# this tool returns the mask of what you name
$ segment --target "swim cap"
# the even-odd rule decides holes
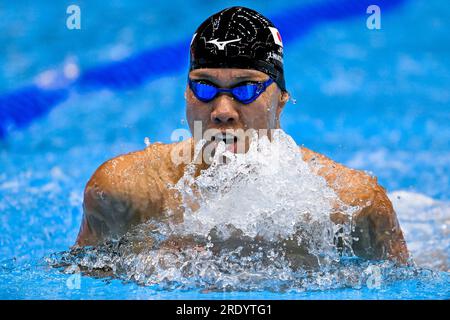
[[[237,6],[225,9],[213,15],[203,22],[194,33],[190,47],[190,70],[202,68],[241,68],[258,70],[267,74],[276,82],[282,91],[286,91],[283,67],[283,46],[280,34],[271,21],[252,9]]]

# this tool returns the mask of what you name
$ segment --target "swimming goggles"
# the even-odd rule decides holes
[[[239,85],[231,88],[221,88],[214,85],[206,82],[202,80],[196,80],[188,79],[189,86],[192,91],[198,100],[205,102],[213,101],[218,94],[223,92],[230,93],[235,99],[244,104],[248,104],[252,102],[258,98],[260,94],[264,92],[268,86],[274,82],[270,77],[267,81],[263,82],[250,82],[243,85]]]

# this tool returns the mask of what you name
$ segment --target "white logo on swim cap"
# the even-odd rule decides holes
[[[218,39],[215,39],[207,42],[207,43],[211,43],[217,46],[218,50],[224,50],[226,45],[232,42],[240,41],[241,39],[239,38],[237,39],[236,39],[225,41],[218,41]]]
[[[283,45],[280,33],[279,33],[278,29],[277,29],[273,27],[268,27],[272,34],[275,44],[279,45],[279,46],[283,47]]]

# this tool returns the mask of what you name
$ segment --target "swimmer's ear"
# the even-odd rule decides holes
[[[277,109],[276,112],[276,116],[277,128],[280,128],[280,116],[282,111],[290,96],[288,92],[286,91],[281,91],[279,96]]]
[[[279,104],[281,108],[283,108],[285,104],[289,101],[290,97],[290,94],[286,91],[281,91],[280,97],[279,100]]]
[[[184,99],[187,100],[189,87],[190,86],[186,85],[186,88],[184,92]]]
[[[281,91],[279,96],[278,103],[277,112],[277,116],[279,116],[286,103],[289,101],[290,97],[289,93],[286,91]]]

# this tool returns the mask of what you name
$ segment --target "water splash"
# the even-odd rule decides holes
[[[208,236],[211,230],[222,240],[230,238],[232,233],[254,240],[259,239],[270,243],[288,239],[295,240],[299,247],[306,244],[308,253],[335,258],[337,254],[336,247],[336,233],[341,229],[341,238],[346,240],[349,248],[351,243],[350,230],[349,226],[335,225],[329,216],[339,208],[349,221],[357,207],[343,209],[343,205],[333,189],[328,186],[324,178],[313,173],[307,163],[303,161],[301,152],[293,139],[281,130],[276,130],[271,141],[265,136],[258,138],[255,134],[252,138],[249,151],[245,154],[235,154],[225,150],[224,142],[220,143],[209,168],[205,170],[197,177],[193,177],[194,170],[186,170],[185,174],[174,187],[181,195],[184,203],[194,203],[194,208],[185,207],[184,224],[176,226],[176,232],[182,234],[194,234],[198,236]]]
[[[184,211],[184,221],[178,224],[152,221],[136,227],[118,241],[109,241],[98,247],[78,248],[52,256],[48,261],[55,266],[67,268],[76,265],[84,272],[91,275],[111,276],[145,285],[156,285],[165,289],[240,290],[269,290],[273,291],[318,290],[345,287],[359,288],[366,285],[376,277],[373,283],[383,285],[396,279],[417,275],[417,270],[409,267],[398,268],[388,261],[371,262],[358,259],[352,253],[351,218],[357,207],[346,207],[322,177],[314,174],[308,164],[303,161],[301,151],[291,137],[277,129],[271,141],[266,137],[252,137],[249,151],[245,154],[235,154],[225,150],[223,142],[219,144],[209,167],[196,176],[194,163],[187,166],[184,176],[171,188],[178,192]],[[346,216],[345,223],[336,225],[329,217],[337,211]],[[194,154],[198,157],[206,141],[199,141]]]
[[[422,194],[404,190],[398,190],[389,194],[389,196],[395,208],[411,254],[417,266],[450,272],[450,203],[447,201],[442,201],[436,200]]]

